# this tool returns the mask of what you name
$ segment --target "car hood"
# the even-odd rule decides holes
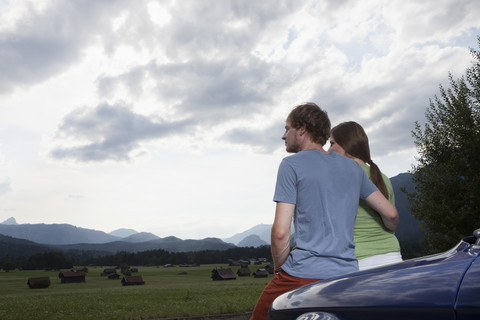
[[[480,253],[480,246],[470,244],[462,240],[456,247],[444,253],[405,261],[401,263],[385,267],[359,272],[336,278],[317,282],[286,293],[278,297],[272,305],[271,311],[286,309],[324,309],[352,307],[378,307],[383,308],[432,306],[437,308],[450,307],[455,303],[458,288],[465,272]]]

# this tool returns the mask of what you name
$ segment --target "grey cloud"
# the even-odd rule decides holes
[[[318,101],[329,113],[333,126],[343,121],[353,120],[359,122],[366,130],[369,136],[372,153],[372,157],[380,157],[393,152],[397,152],[415,147],[414,140],[411,134],[416,120],[422,124],[425,120],[425,112],[429,105],[429,100],[439,93],[439,84],[448,84],[448,69],[457,69],[458,61],[462,60],[462,53],[458,51],[438,48],[436,53],[442,57],[440,67],[438,61],[429,59],[428,53],[432,51],[419,49],[408,52],[403,55],[398,55],[381,69],[376,67],[381,72],[375,80],[355,89],[349,88],[340,81],[333,84],[318,83],[314,101]],[[363,69],[358,72],[366,74],[370,70]],[[468,52],[464,51],[464,58],[468,60]],[[374,111],[374,107],[380,104],[381,108]],[[354,72],[351,77],[359,77]]]
[[[261,61],[252,56],[246,65],[236,59],[213,61],[192,61],[181,63],[160,64],[156,61],[152,61],[146,65],[133,68],[127,73],[113,77],[104,76],[98,80],[98,89],[101,94],[107,97],[121,85],[133,94],[142,94],[142,81],[147,78],[156,82],[155,93],[161,101],[168,101],[175,116],[183,118],[191,118],[204,127],[220,125],[238,119],[252,119],[257,115],[267,114],[278,106],[275,102],[277,92],[287,90],[293,80],[289,74],[293,73],[289,68]],[[275,124],[276,127],[254,132],[244,128],[235,128],[226,132],[219,138],[224,141],[235,144],[248,145],[258,152],[267,153],[284,146],[281,140],[284,122]]]
[[[408,94],[400,93],[394,95],[399,98],[386,105],[372,116],[365,118],[360,118],[357,113],[355,117],[351,115],[354,109],[363,110],[362,112],[366,112],[373,106],[377,99],[382,99],[381,90],[377,93],[372,95],[369,101],[365,101],[361,104],[355,103],[353,97],[345,100],[348,106],[339,107],[340,111],[333,108],[331,113],[336,121],[332,121],[332,126],[336,125],[340,122],[353,120],[361,124],[364,128],[368,135],[373,158],[378,158],[392,152],[397,152],[414,147],[414,143],[411,134],[415,121],[422,121],[425,108],[429,105],[423,101],[428,101],[428,97],[420,97],[414,100]],[[391,89],[391,93],[396,90]]]
[[[419,42],[419,43],[431,41],[435,39],[442,42],[449,38],[458,37],[467,31],[465,25],[480,27],[478,17],[480,13],[480,8],[477,1],[473,0],[468,0],[459,2],[455,1],[443,1],[441,4],[433,2],[423,2],[411,3],[404,7],[407,11],[415,12],[417,16],[424,18],[422,19],[404,19],[399,30],[400,35],[412,42]]]
[[[14,30],[0,33],[0,94],[13,90],[18,86],[29,85],[43,81],[63,71],[82,56],[82,50],[99,34],[108,34],[110,30],[110,20],[119,9],[124,1],[58,1],[51,6],[40,12],[32,8],[17,22]]]
[[[205,112],[213,113],[216,117],[216,121],[224,119],[234,119],[239,116],[247,117],[251,114],[259,111],[264,112],[272,105],[272,97],[267,92],[275,92],[280,89],[270,75],[273,71],[270,65],[254,59],[250,59],[248,67],[244,66],[235,61],[225,61],[211,62],[203,65],[193,73],[187,72],[188,76],[198,81],[191,83],[191,86],[187,87],[188,93],[184,95],[184,99],[179,107],[179,111],[189,113],[202,118],[208,121],[209,117]]]
[[[157,29],[153,26],[151,32],[133,35],[151,24],[134,15],[130,15],[125,25],[119,32],[126,35],[121,39],[103,39],[107,48],[114,45],[116,41],[127,41],[132,44],[136,41],[156,43],[158,50],[170,56],[170,62],[164,63],[162,59],[155,59],[144,65],[138,65],[119,75],[104,75],[98,78],[97,85],[99,95],[104,98],[113,97],[118,90],[126,90],[134,96],[142,95],[145,81],[153,81],[155,87],[154,92],[164,104],[168,104],[175,118],[194,119],[196,123],[205,126],[213,126],[240,118],[247,119],[259,113],[263,114],[274,108],[274,93],[288,87],[290,68],[268,63],[254,56],[251,51],[260,35],[256,30],[288,16],[303,5],[293,5],[288,2],[268,1],[261,4],[246,4],[242,2],[202,2],[179,2],[171,11],[173,24]],[[119,143],[118,138],[101,131],[101,126],[97,125],[96,129],[90,131],[83,128],[91,125],[84,116],[72,113],[64,122],[59,132],[72,138],[87,138],[91,143],[74,147],[59,147],[52,151],[52,156],[59,158],[73,157],[82,161],[111,159],[116,160],[126,159],[131,151],[139,147],[137,139],[124,139]],[[246,24],[238,30],[228,25],[237,18]],[[85,137],[86,133],[99,135]]]
[[[270,153],[281,148],[284,148],[284,143],[281,139],[284,132],[284,123],[276,123],[276,124],[268,126],[264,128],[257,129],[241,128],[235,128],[226,132],[221,139],[229,143],[252,147],[256,152],[265,153]]]
[[[87,141],[81,145],[54,148],[50,154],[55,159],[72,159],[82,162],[112,160],[130,160],[131,152],[139,148],[143,142],[161,138],[173,133],[180,134],[189,132],[194,123],[189,120],[174,121],[170,122],[158,118],[146,116],[132,112],[127,106],[103,104],[93,108],[84,108],[76,110],[65,117],[58,131],[58,137],[65,138],[70,140]]]
[[[181,63],[160,64],[155,61],[141,67],[136,67],[124,74],[113,77],[105,76],[98,80],[98,89],[100,94],[106,97],[119,85],[123,84],[133,94],[141,93],[142,80],[148,77],[156,83],[155,93],[161,100],[171,102],[177,115],[183,117],[192,117],[209,125],[238,118],[238,117],[247,118],[259,112],[264,113],[274,107],[273,103],[274,93],[287,87],[289,83],[285,74],[289,72],[288,67],[282,70],[279,66],[266,63],[251,56],[247,66],[236,59],[212,61],[192,61]]]
[[[98,93],[105,98],[113,95],[118,88],[129,90],[131,94],[138,95],[142,94],[142,84],[145,79],[153,80],[156,85],[155,92],[161,100],[175,104],[174,111],[181,115],[194,117],[209,125],[239,117],[249,117],[258,112],[270,112],[275,92],[285,89],[290,83],[291,66],[285,66],[269,63],[258,58],[252,53],[260,38],[266,36],[264,32],[267,27],[282,23],[307,4],[307,2],[271,1],[257,2],[231,1],[227,2],[209,1],[183,1],[170,8],[171,23],[144,35],[140,38],[149,38],[151,43],[155,42],[157,50],[169,58],[167,64],[161,57],[141,66],[136,66],[121,75],[104,75],[98,79]],[[141,23],[135,20],[134,25]]]
[[[271,62],[257,58],[253,52],[257,44],[265,40],[272,28],[285,33],[285,42],[288,38],[287,20],[297,11],[308,5],[316,6],[308,2],[274,1],[249,2],[241,1],[180,1],[170,8],[171,23],[160,27],[155,25],[148,19],[144,3],[126,9],[132,11],[124,25],[114,34],[107,25],[111,22],[100,24],[94,14],[90,20],[96,28],[86,26],[82,33],[93,31],[100,35],[107,52],[113,52],[115,47],[124,43],[133,47],[152,46],[159,57],[146,64],[133,67],[122,74],[101,76],[98,80],[98,93],[103,98],[114,97],[118,90],[126,90],[135,96],[142,96],[147,78],[155,87],[153,92],[169,109],[175,118],[194,119],[196,123],[205,126],[213,126],[241,118],[248,120],[259,114],[268,115],[280,102],[277,97],[291,89],[293,83],[304,81],[307,87],[313,87],[313,96],[307,100],[314,101],[327,110],[332,120],[351,120],[350,115],[357,110],[367,110],[378,101],[390,96],[395,97],[387,107],[361,125],[378,128],[368,133],[376,144],[376,136],[381,137],[383,142],[379,145],[379,156],[395,150],[413,147],[413,142],[410,133],[414,120],[421,120],[428,102],[438,85],[448,75],[434,76],[433,65],[425,66],[428,57],[422,52],[391,58],[392,63],[385,72],[378,76],[382,81],[364,85],[356,90],[345,86],[345,80],[359,72],[369,73],[359,66],[368,52],[376,56],[384,54],[383,50],[365,51],[356,58],[357,68],[353,70],[346,64],[343,74],[336,76],[329,75],[328,61],[321,64],[323,49],[311,48],[301,62]],[[60,132],[71,137],[78,135],[91,142],[82,146],[56,149],[52,154],[59,159],[74,156],[79,159],[127,159],[131,151],[137,149],[146,137],[130,140],[116,137],[109,132],[101,132],[100,125],[93,131],[97,136],[87,137],[80,124],[66,118]],[[279,142],[276,133],[262,132],[238,128],[225,133],[224,139],[233,143],[250,144],[262,152],[266,152]],[[339,1],[332,1],[329,6],[318,6],[319,16],[332,15],[331,10],[338,10]],[[112,4],[110,17],[118,16],[120,1]],[[88,36],[80,37],[80,46],[91,40]],[[326,32],[320,30],[318,37],[326,41]],[[424,75],[418,76],[414,72],[424,69]],[[395,117],[393,125],[386,122],[391,117]],[[350,6],[349,2],[343,1],[340,6]],[[313,79],[311,84],[301,78]],[[360,44],[367,40],[356,39]],[[321,43],[326,46],[336,43]],[[157,133],[153,139],[162,136]]]
[[[186,1],[178,2],[172,12],[174,23],[165,31],[168,37],[162,37],[162,42],[166,49],[167,54],[174,59],[190,58],[193,52],[198,58],[209,59],[213,57],[234,54],[241,52],[248,53],[268,26],[275,24],[280,25],[282,20],[289,17],[309,3],[300,1],[269,1]],[[236,27],[232,27],[232,22],[237,23]]]
[[[111,96],[118,90],[120,85],[125,85],[125,90],[129,91],[133,96],[140,96],[143,92],[143,85],[147,75],[148,66],[137,66],[128,71],[127,73],[115,76],[107,76],[103,75],[98,78],[96,82],[97,86],[97,90],[100,96],[105,97]]]

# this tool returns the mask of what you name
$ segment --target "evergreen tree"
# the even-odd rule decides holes
[[[425,114],[427,120],[423,127],[417,121],[412,132],[419,155],[418,165],[413,168],[413,180],[416,185],[416,194],[408,194],[411,205],[410,209],[415,217],[422,221],[422,230],[427,238],[429,249],[431,253],[443,251],[452,247],[463,237],[471,235],[476,228],[480,228],[480,51],[470,50],[474,60],[472,66],[466,70],[466,75],[456,80],[449,74],[449,88],[440,87],[440,96],[435,96]],[[480,47],[480,35],[478,41]]]
[[[65,258],[62,252],[55,252],[51,251],[53,252],[48,252],[35,254],[31,256],[28,260],[23,263],[22,268],[28,270],[51,269],[72,268],[73,266],[72,262]]]

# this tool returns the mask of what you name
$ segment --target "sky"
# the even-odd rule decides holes
[[[423,125],[430,100],[439,94],[439,85],[448,86],[449,71],[455,79],[462,76],[473,61],[469,48],[477,49],[480,32],[480,2],[476,0],[434,0],[426,1],[366,0],[298,1],[266,0],[196,1],[84,0],[80,1],[0,0],[0,222],[12,217],[19,223],[67,223],[79,227],[109,232],[121,228],[153,233],[160,237],[175,236],[183,239],[226,238],[260,224],[272,224],[275,206],[272,200],[278,165],[287,154],[282,139],[286,118],[293,107],[306,102],[314,102],[327,111],[333,125],[350,120],[360,122],[369,136],[372,159],[388,177],[412,170],[418,156],[411,133],[416,121]]]

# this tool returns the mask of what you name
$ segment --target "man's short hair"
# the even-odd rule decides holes
[[[315,103],[309,102],[295,107],[289,115],[287,119],[293,128],[298,129],[305,127],[306,130],[310,135],[313,142],[318,143],[323,146],[325,145],[330,136],[331,124],[327,112],[323,110],[317,105]]]

